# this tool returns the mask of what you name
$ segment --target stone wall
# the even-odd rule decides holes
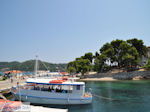
[[[100,78],[109,77],[113,77],[114,79],[123,80],[132,80],[134,78],[139,77],[141,79],[150,79],[150,71],[135,71],[131,72],[127,72],[113,73],[99,73],[91,75],[85,75],[85,78]]]

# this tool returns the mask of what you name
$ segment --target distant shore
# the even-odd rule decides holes
[[[80,79],[80,81],[117,81],[117,79],[113,79],[112,77],[106,77],[102,78],[88,78]]]
[[[150,78],[150,71],[134,71],[130,72],[126,72],[112,73],[98,73],[90,75],[86,74],[88,75],[85,75],[83,79],[80,79],[80,81],[112,81],[127,80],[149,80]]]

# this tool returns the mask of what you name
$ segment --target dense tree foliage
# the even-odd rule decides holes
[[[145,56],[147,56],[147,48],[144,44],[143,40],[139,40],[135,38],[132,39],[127,40],[127,42],[132,46],[136,48],[138,52],[140,57]]]
[[[67,70],[70,74],[73,73],[77,72],[77,66],[76,61],[71,61],[73,62],[69,62],[67,66]],[[77,60],[79,60],[78,58]]]
[[[120,40],[113,40],[112,42],[104,44],[100,49],[100,56],[95,56],[95,66],[94,66],[96,71],[101,72],[99,71],[104,71],[112,68],[110,67],[112,66],[116,66],[120,68],[120,67],[129,68],[134,67],[138,65],[140,60],[142,56],[146,56],[147,52],[147,48],[144,44],[142,40],[139,40],[135,38],[126,41]]]
[[[83,57],[82,55],[82,59],[88,59],[92,64],[93,59],[93,55],[90,51],[89,53],[85,53],[85,55]]]
[[[0,62],[0,69],[2,69],[9,68],[6,70],[15,70],[30,71],[34,71],[35,60],[27,60],[29,61],[21,62],[16,62],[18,61],[12,62]],[[67,64],[54,64],[46,62],[39,61],[39,70],[47,70],[47,69],[51,71],[56,71],[60,70],[61,71],[65,71],[66,69]]]
[[[95,58],[94,65],[94,71],[101,72],[105,71],[109,69],[109,67],[106,62],[107,58],[108,57],[104,54],[102,54],[100,55]]]
[[[138,64],[138,57],[139,55],[136,48],[132,46],[125,41],[121,40],[114,40],[110,43],[108,43],[104,44],[100,50],[101,55],[105,55],[106,58],[105,61],[109,62],[110,65],[113,65],[115,63],[118,67],[122,67],[131,66]]]
[[[82,74],[83,76],[86,72],[90,71],[91,67],[91,65],[90,60],[86,59],[79,59],[81,60],[77,60],[76,63],[77,68],[77,72]]]
[[[92,53],[86,53],[85,55],[78,58],[76,58],[76,60],[69,63],[68,62],[67,71],[70,73],[81,73],[83,75],[89,71],[90,71],[92,67],[93,55]]]
[[[76,72],[76,73],[84,71],[84,73],[85,73],[90,70],[95,70],[93,71],[101,72],[110,70],[110,69],[115,67],[119,68],[123,68],[127,69],[130,68],[135,67],[140,64],[139,63],[141,60],[142,56],[147,56],[147,48],[144,44],[143,40],[139,40],[135,38],[134,38],[126,41],[117,39],[105,44],[100,48],[99,52],[96,52],[94,56],[93,55],[92,53],[86,53],[85,55],[75,59],[75,61],[69,63],[68,66],[68,70],[71,72]],[[85,63],[85,59],[89,60],[90,63],[86,62]],[[94,64],[91,63],[94,61]],[[91,69],[92,68],[94,69]]]

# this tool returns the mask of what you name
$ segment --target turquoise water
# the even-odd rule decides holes
[[[65,106],[59,106],[48,105],[46,106],[50,107],[68,108],[70,112],[150,112],[150,81],[119,81],[117,82],[86,82],[86,89],[92,88],[92,93],[96,95],[96,96],[93,97],[93,101],[92,104],[86,105]],[[104,99],[97,96],[97,95],[103,96],[104,97],[111,98],[114,100],[108,99]]]
[[[69,109],[69,112],[150,112],[150,81],[146,80],[148,81],[126,81],[108,82],[86,82],[86,89],[87,91],[91,90],[94,96],[93,95],[93,100],[92,104],[86,105],[73,105],[65,106],[47,105],[42,105],[48,107],[65,108]],[[106,98],[101,98],[101,96],[104,97]],[[89,89],[90,87],[91,89]]]

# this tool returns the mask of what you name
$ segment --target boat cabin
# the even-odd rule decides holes
[[[79,95],[83,95],[85,91],[85,83],[83,82],[76,82],[63,80],[51,79],[38,79],[34,78],[36,79],[28,79],[26,83],[28,84],[24,87],[29,90],[39,91],[43,91],[53,93],[60,93],[64,94],[69,93],[73,94],[74,93]]]

